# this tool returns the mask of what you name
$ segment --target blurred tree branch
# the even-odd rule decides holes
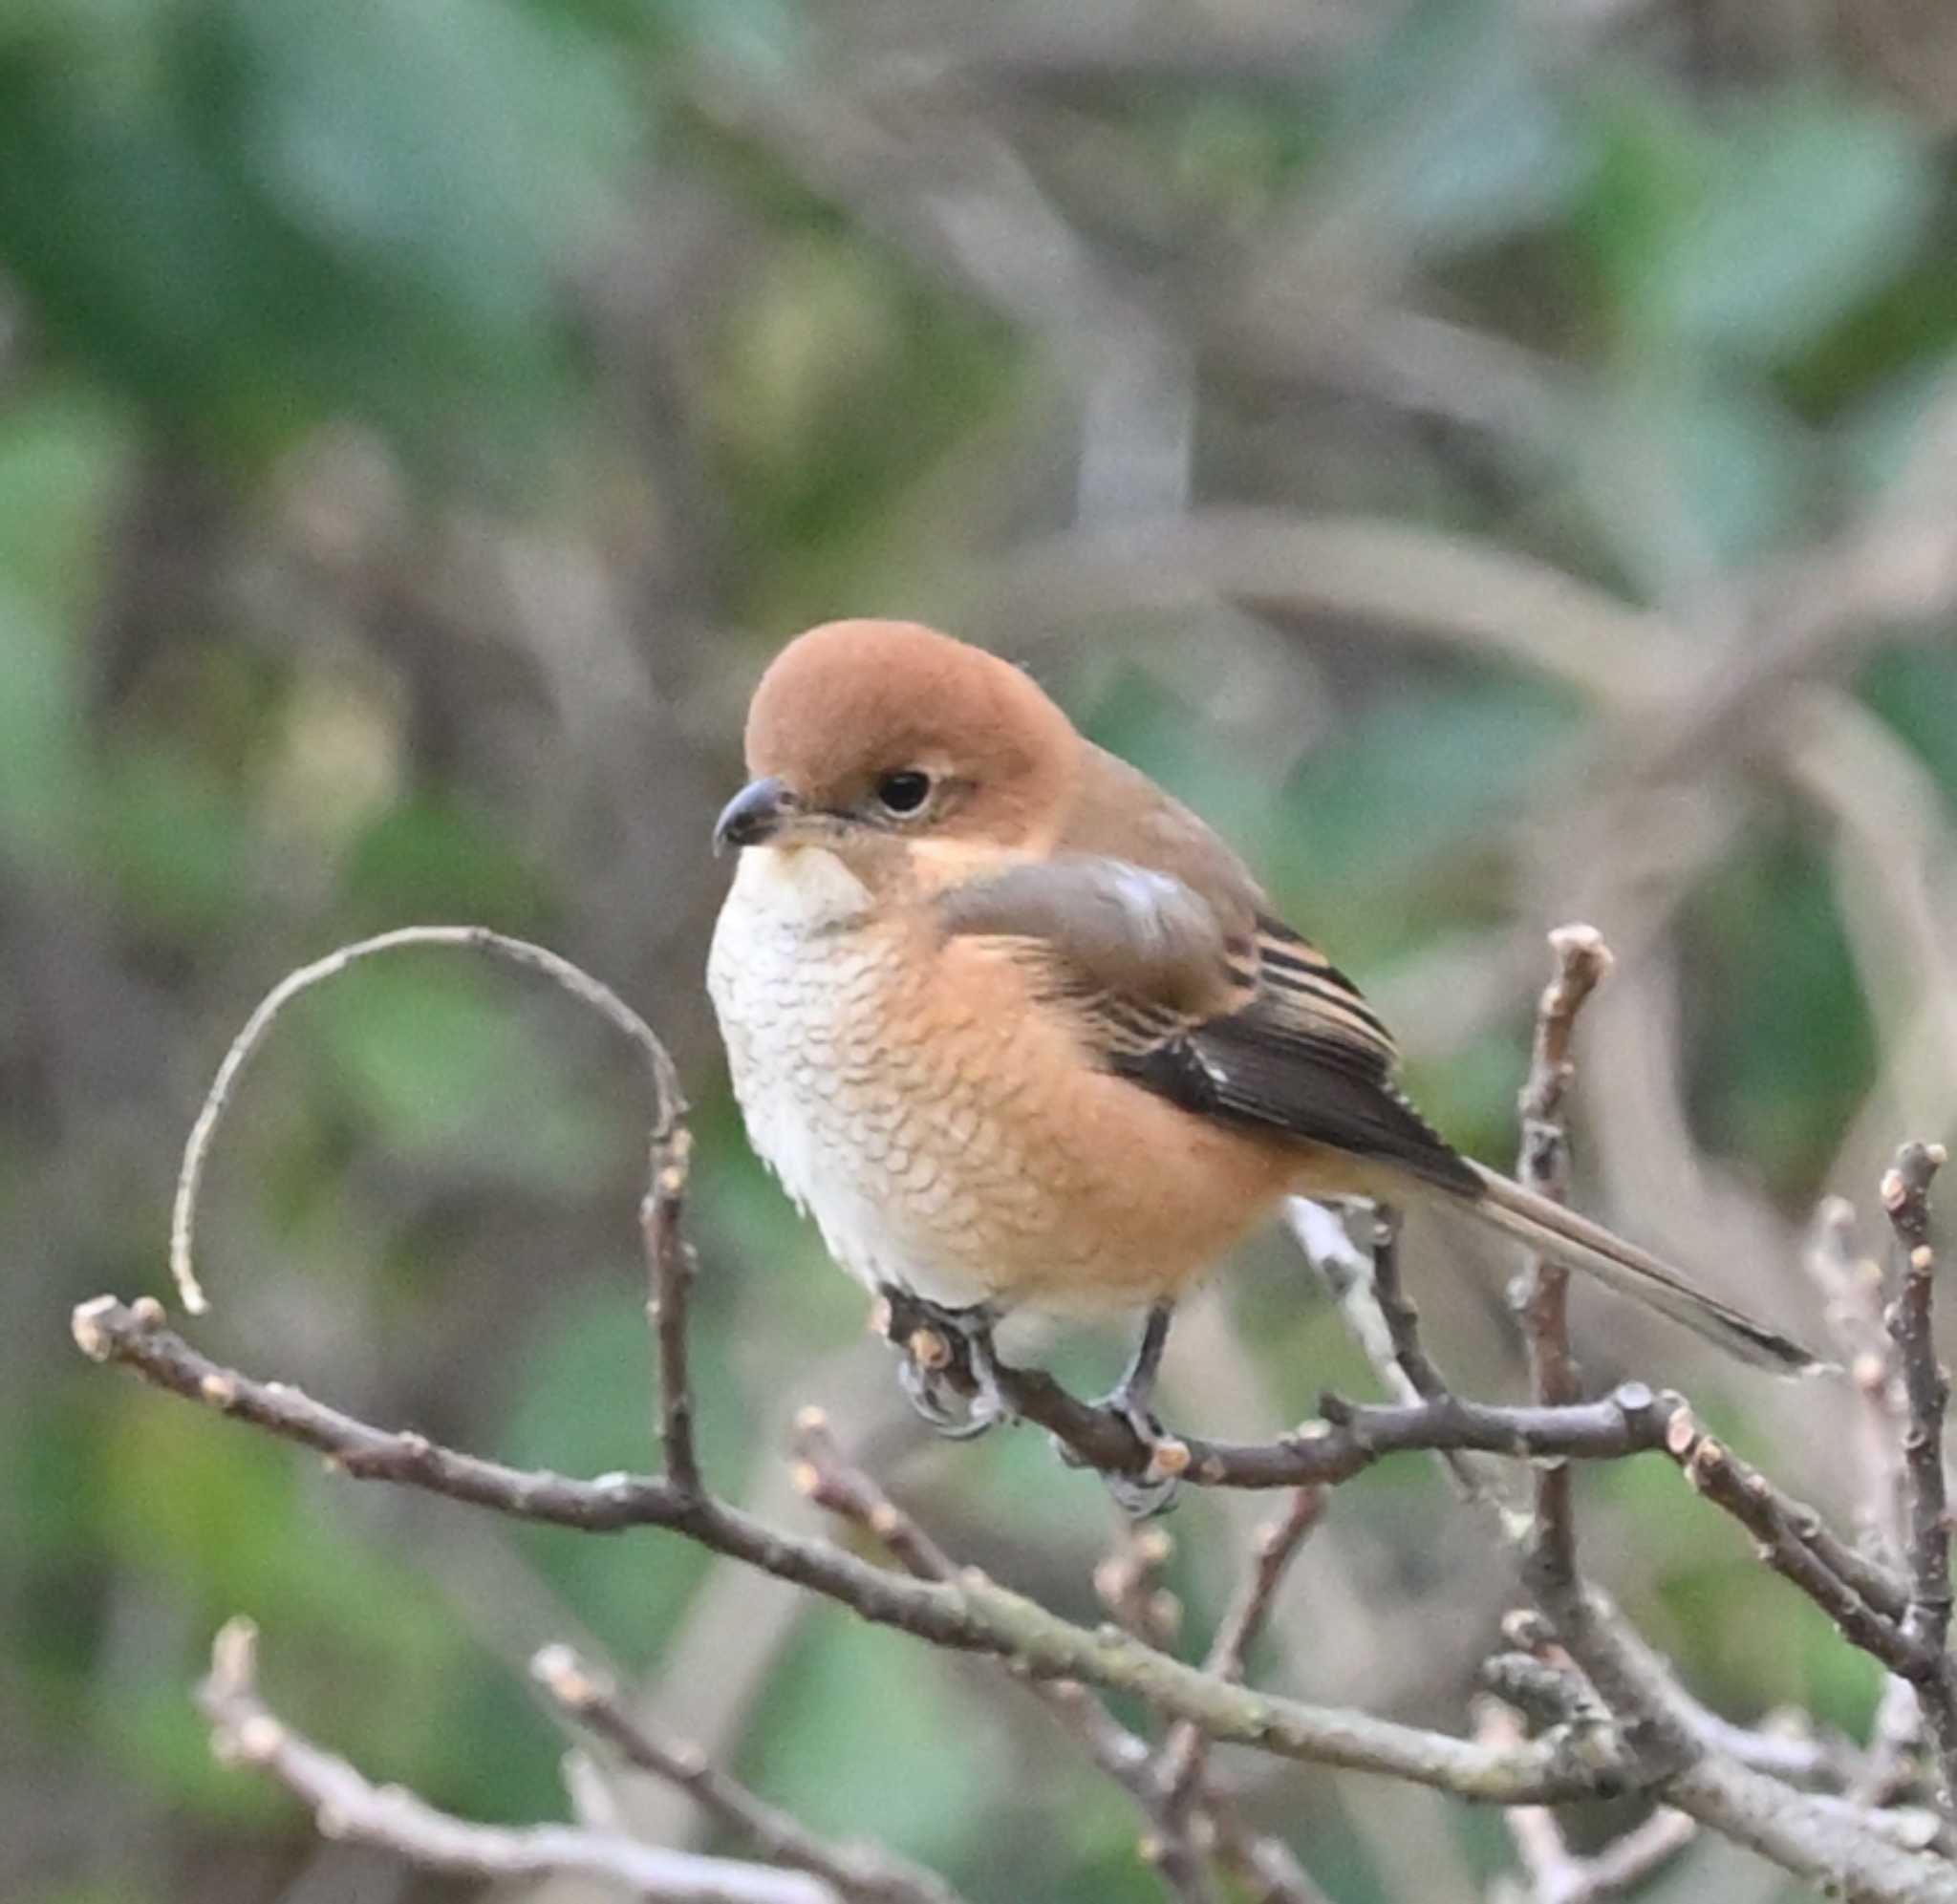
[[[429,942],[478,947],[542,972],[618,1027],[646,1056],[656,1105],[644,1222],[666,1473],[580,1480],[487,1462],[409,1432],[391,1432],[204,1357],[167,1328],[160,1303],[100,1297],[76,1309],[74,1335],[85,1354],[321,1452],[345,1474],[414,1487],[515,1516],[591,1530],[665,1528],[935,1645],[991,1655],[1032,1681],[1143,1810],[1157,1869],[1188,1904],[1209,1897],[1208,1858],[1254,1874],[1271,1897],[1309,1897],[1309,1881],[1279,1845],[1246,1833],[1204,1777],[1204,1745],[1230,1741],[1292,1760],[1384,1772],[1469,1798],[1526,1808],[1517,1840],[1544,1895],[1641,1869],[1682,1846],[1686,1826],[1654,1827],[1577,1879],[1543,1808],[1583,1796],[1643,1787],[1684,1816],[1859,1899],[1957,1897],[1957,1870],[1903,1842],[1880,1809],[1797,1790],[1731,1752],[1657,1658],[1574,1568],[1566,1463],[1666,1448],[1709,1496],[1761,1533],[1764,1556],[1918,1690],[1933,1713],[1949,1670],[1941,1645],[1949,1612],[1940,1462],[1930,1475],[1944,1394],[1926,1336],[1932,1257],[1924,1197],[1936,1154],[1906,1149],[1883,1192],[1905,1246],[1905,1294],[1893,1328],[1910,1394],[1911,1569],[1907,1583],[1852,1551],[1699,1431],[1683,1400],[1627,1383],[1604,1403],[1579,1402],[1559,1305],[1531,1301],[1541,1401],[1529,1410],[1461,1402],[1420,1349],[1412,1308],[1397,1291],[1390,1244],[1372,1266],[1384,1322],[1375,1350],[1420,1400],[1366,1407],[1325,1397],[1323,1421],[1267,1446],[1189,1444],[1191,1475],[1211,1486],[1301,1485],[1291,1514],[1266,1537],[1204,1668],[1169,1654],[1167,1629],[1084,1629],[950,1557],[836,1448],[818,1415],[801,1420],[797,1473],[806,1493],[873,1534],[903,1565],[894,1574],[831,1545],[760,1523],[712,1492],[696,1451],[687,1351],[686,1138],[677,1083],[657,1039],[611,992],[552,954],[460,928],[393,933],[322,959],[276,988],[227,1055],[187,1147],[172,1258],[186,1290],[196,1290],[189,1255],[199,1175],[244,1061],[291,997],[369,954]],[[1486,1720],[1472,1740],[1263,1693],[1241,1684],[1247,1648],[1296,1543],[1325,1508],[1326,1491],[1390,1451],[1467,1447],[1558,1464],[1540,1477],[1525,1577],[1548,1624],[1531,1639],[1552,1673],[1580,1676],[1565,1711],[1538,1716],[1538,1730]],[[236,1630],[223,1642],[206,1704],[222,1739],[255,1739],[287,1783],[412,1856],[473,1869],[544,1869],[536,1839],[480,1833],[404,1797],[378,1795],[252,1705],[249,1644]],[[639,1732],[568,1656],[547,1655],[546,1683],[568,1710],[636,1762],[680,1782],[771,1853],[857,1897],[950,1896],[932,1877],[881,1855],[828,1848],[703,1764]],[[1525,1127],[1524,1169],[1553,1185],[1573,1018],[1608,961],[1596,933],[1570,928],[1553,936],[1559,973],[1542,997]],[[1012,1401],[1094,1465],[1126,1472],[1143,1458],[1130,1431],[1042,1375],[1020,1373]],[[1134,1696],[1170,1726],[1160,1753],[1113,1720],[1084,1687]],[[558,1864],[610,1854],[546,1835]],[[708,1895],[822,1895],[816,1890]]]
[[[211,1726],[214,1749],[227,1763],[263,1767],[312,1808],[322,1836],[381,1847],[429,1870],[501,1879],[566,1872],[605,1880],[644,1898],[682,1904],[832,1904],[848,1894],[813,1878],[643,1845],[630,1838],[586,1829],[546,1826],[510,1829],[477,1825],[448,1816],[400,1787],[373,1786],[344,1761],[319,1748],[274,1715],[262,1701],[256,1687],[256,1630],[242,1618],[228,1623],[215,1638],[210,1673],[198,1692],[199,1702]]]

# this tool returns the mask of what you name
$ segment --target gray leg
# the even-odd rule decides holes
[[[1162,1430],[1151,1408],[1152,1394],[1172,1317],[1173,1304],[1164,1299],[1149,1310],[1142,1334],[1129,1362],[1115,1386],[1099,1404],[1121,1414],[1140,1439],[1151,1444],[1161,1439]]]
[[[1173,1304],[1165,1300],[1151,1306],[1131,1359],[1116,1384],[1096,1405],[1120,1415],[1143,1445],[1152,1450],[1169,1439],[1151,1408],[1152,1392],[1172,1317]],[[1139,1475],[1103,1474],[1103,1481],[1115,1502],[1133,1517],[1142,1518],[1165,1511],[1172,1505],[1179,1487],[1175,1475],[1149,1471]]]

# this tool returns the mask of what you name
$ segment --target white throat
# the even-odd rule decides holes
[[[823,847],[801,845],[787,848],[761,845],[742,849],[733,886],[732,900],[750,915],[788,931],[809,931],[845,926],[866,916],[871,908],[870,891],[834,852]]]

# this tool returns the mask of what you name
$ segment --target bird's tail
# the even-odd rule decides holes
[[[1595,1276],[1614,1289],[1656,1310],[1742,1359],[1785,1375],[1805,1375],[1828,1365],[1794,1340],[1701,1290],[1664,1262],[1581,1215],[1481,1166],[1470,1164],[1483,1185],[1482,1196],[1464,1206],[1488,1224],[1565,1267]]]

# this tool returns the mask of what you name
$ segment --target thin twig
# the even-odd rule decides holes
[[[1116,1528],[1113,1550],[1094,1568],[1092,1582],[1097,1596],[1112,1617],[1125,1629],[1151,1645],[1166,1648],[1172,1645],[1181,1625],[1183,1608],[1177,1596],[1161,1583],[1161,1574],[1175,1553],[1173,1537],[1160,1526],[1137,1525],[1124,1513]]]
[[[1203,1815],[1211,1825],[1217,1859],[1268,1904],[1318,1904],[1318,1889],[1280,1839],[1249,1831],[1209,1780],[1207,1742],[1200,1729],[1184,1720],[1171,1726],[1151,1771],[1163,1830],[1170,1837],[1188,1836],[1194,1817]],[[1323,1487],[1298,1489],[1283,1515],[1259,1529],[1248,1570],[1214,1637],[1204,1668],[1235,1682],[1245,1679],[1249,1654],[1267,1618],[1278,1589],[1292,1559],[1327,1507],[1331,1492]]]
[[[1521,1138],[1516,1176],[1525,1187],[1559,1202],[1567,1192],[1567,1148],[1559,1113],[1574,1070],[1569,1051],[1577,1015],[1610,967],[1610,954],[1594,928],[1572,924],[1549,934],[1555,970],[1538,1001],[1529,1073],[1519,1097]],[[1515,1292],[1514,1304],[1522,1321],[1534,1397],[1540,1404],[1566,1405],[1577,1398],[1578,1385],[1567,1331],[1567,1270],[1539,1253],[1531,1257]],[[1552,1615],[1578,1596],[1571,1472],[1566,1462],[1539,1465],[1534,1478],[1534,1513],[1527,1531],[1525,1573],[1535,1597]],[[1566,1848],[1559,1820],[1547,1808],[1514,1808],[1504,1814],[1508,1831],[1538,1901],[1570,1878],[1578,1864]],[[1484,1705],[1475,1736],[1489,1743],[1512,1743],[1524,1735],[1513,1716],[1500,1706]]]
[[[1206,1670],[1238,1682],[1245,1677],[1249,1652],[1267,1617],[1278,1588],[1294,1556],[1329,1504],[1329,1490],[1318,1487],[1299,1489],[1282,1516],[1263,1525],[1257,1534],[1251,1563],[1217,1629],[1205,1661]],[[1201,1781],[1206,1754],[1203,1737],[1197,1728],[1183,1721],[1172,1728],[1159,1752],[1156,1776],[1169,1805],[1177,1815],[1186,1813]]]
[[[1595,928],[1573,923],[1548,935],[1556,969],[1538,1002],[1530,1071],[1519,1100],[1522,1126],[1518,1177],[1525,1187],[1559,1202],[1567,1192],[1567,1147],[1560,1120],[1562,1101],[1573,1074],[1570,1048],[1577,1014],[1612,967],[1611,955]],[[1535,1399],[1543,1405],[1565,1405],[1576,1401],[1580,1391],[1567,1336],[1567,1270],[1544,1257],[1535,1256],[1525,1273],[1517,1307],[1524,1324]],[[1537,1468],[1529,1565],[1552,1594],[1568,1589],[1575,1579],[1575,1538],[1569,1465],[1556,1462]]]
[[[640,1219],[650,1277],[649,1316],[655,1330],[659,1390],[660,1432],[666,1476],[676,1489],[688,1496],[700,1495],[703,1487],[695,1440],[695,1420],[688,1363],[688,1306],[698,1260],[682,1226],[692,1150],[692,1135],[686,1125],[663,1117],[654,1136],[650,1187],[641,1201]]]
[[[1194,1485],[1240,1488],[1275,1488],[1344,1482],[1389,1452],[1472,1450],[1518,1458],[1614,1458],[1663,1446],[1663,1405],[1643,1383],[1625,1383],[1606,1399],[1563,1408],[1487,1404],[1448,1394],[1432,1400],[1386,1404],[1353,1403],[1331,1392],[1320,1396],[1321,1418],[1270,1444],[1231,1444],[1181,1433],[1191,1460],[1181,1478]],[[1080,1401],[1041,1370],[1000,1367],[999,1383],[1016,1414],[1051,1431],[1089,1466],[1112,1473],[1141,1473],[1150,1454],[1122,1416]]]
[[[248,1620],[233,1619],[215,1637],[210,1674],[198,1692],[199,1703],[212,1729],[213,1748],[226,1762],[263,1767],[311,1807],[322,1837],[388,1849],[424,1869],[484,1879],[570,1874],[619,1887],[642,1898],[688,1904],[837,1904],[839,1893],[813,1876],[644,1845],[628,1837],[568,1827],[496,1828],[458,1819],[397,1786],[375,1786],[347,1762],[312,1744],[273,1714],[259,1698],[255,1683],[255,1629]]]
[[[1554,1813],[1545,1808],[1522,1807],[1506,1809],[1503,1820],[1528,1882],[1529,1904],[1601,1904],[1628,1891],[1691,1843],[1699,1829],[1694,1820],[1681,1812],[1662,1807],[1589,1857],[1571,1852]],[[1484,1701],[1477,1716],[1476,1736],[1494,1744],[1511,1743],[1523,1736],[1515,1716],[1495,1701]]]
[[[1242,1886],[1253,1904],[1331,1904],[1329,1900],[1280,1837],[1254,1830],[1241,1819],[1228,1798],[1205,1786],[1202,1807],[1215,1836],[1215,1860]]]
[[[1903,1443],[1907,1432],[1906,1405],[1894,1339],[1884,1322],[1882,1264],[1855,1248],[1855,1206],[1838,1195],[1822,1199],[1812,1224],[1803,1261],[1824,1298],[1824,1316],[1843,1350],[1842,1359],[1859,1397],[1860,1462],[1866,1480],[1860,1512],[1865,1536],[1897,1566],[1905,1564],[1908,1511]],[[1912,1777],[1911,1761],[1921,1736],[1921,1705],[1911,1681],[1891,1672],[1878,1704],[1866,1753],[1850,1785],[1851,1794],[1865,1804],[1882,1804],[1907,1788]]]
[[[1218,1627],[1206,1661],[1207,1669],[1239,1680],[1245,1676],[1249,1653],[1268,1616],[1280,1584],[1301,1545],[1323,1517],[1331,1497],[1325,1488],[1300,1488],[1280,1516],[1265,1524],[1257,1534],[1250,1570]]]
[[[1933,1668],[1933,1656],[1900,1624],[1906,1607],[1906,1590],[1887,1569],[1845,1545],[1826,1529],[1816,1510],[1784,1495],[1758,1471],[1700,1427],[1688,1409],[1679,1409],[1670,1418],[1667,1446],[1693,1488],[1732,1515],[1754,1536],[1758,1557],[1814,1600],[1851,1642],[1913,1680]]]
[[[183,1306],[192,1314],[204,1314],[209,1306],[194,1269],[194,1236],[199,1196],[211,1145],[245,1066],[285,1008],[303,993],[368,958],[400,949],[434,946],[473,948],[546,976],[617,1029],[644,1057],[655,1099],[655,1137],[662,1137],[685,1111],[685,1102],[671,1057],[644,1020],[612,990],[553,951],[477,926],[426,925],[400,929],[340,948],[285,976],[257,1006],[226,1052],[195,1119],[183,1157],[173,1204],[169,1262]]]
[[[1413,1394],[1430,1401],[1449,1392],[1448,1385],[1429,1355],[1419,1336],[1419,1311],[1412,1297],[1406,1292],[1400,1273],[1400,1220],[1398,1211],[1387,1204],[1375,1205],[1371,1213],[1371,1279],[1373,1292],[1390,1341],[1394,1361],[1405,1373]]]
[[[1949,1389],[1948,1376],[1938,1362],[1931,1326],[1936,1256],[1929,1235],[1928,1188],[1946,1154],[1942,1145],[1904,1145],[1881,1183],[1881,1195],[1902,1255],[1901,1287],[1886,1314],[1906,1397],[1908,1419],[1903,1442],[1909,1599],[1902,1622],[1903,1636],[1931,1657],[1924,1672],[1911,1675],[1926,1729],[1935,1747],[1940,1803],[1947,1813],[1957,1808],[1957,1683],[1946,1649],[1952,1608],[1943,1432]]]
[[[957,1565],[911,1515],[902,1510],[862,1467],[844,1459],[824,1410],[809,1406],[799,1411],[794,1423],[794,1484],[798,1491],[818,1506],[860,1527],[872,1535],[914,1577],[939,1581],[953,1579]]]
[[[1680,1690],[1670,1670],[1593,1588],[1563,1608],[1558,1622],[1559,1635],[1622,1722],[1634,1722],[1645,1753],[1673,1765],[1658,1787],[1664,1800],[1719,1834],[1759,1851],[1789,1871],[1843,1896],[1905,1900],[1911,1904],[1957,1904],[1957,1866],[1925,1851],[1918,1822],[1860,1808],[1829,1794],[1796,1793],[1780,1781],[1744,1765],[1700,1735],[1698,1707]]]
[[[1576,1860],[1558,1888],[1538,1893],[1538,1904],[1595,1904],[1623,1895],[1691,1845],[1699,1830],[1696,1821],[1679,1810],[1661,1808],[1590,1856]]]
[[[1132,1797],[1151,1829],[1143,1848],[1172,1888],[1181,1880],[1196,1849],[1187,1817],[1169,1813],[1172,1801],[1148,1743],[1114,1718],[1101,1701],[1077,1681],[1033,1683],[1030,1688],[1102,1770]],[[923,1578],[949,1579],[956,1570],[954,1561],[861,1468],[844,1459],[820,1409],[806,1409],[797,1421],[797,1486],[809,1499],[871,1532],[912,1573]],[[1283,1841],[1254,1829],[1225,1796],[1198,1780],[1194,1808],[1202,1815],[1216,1861],[1248,1888],[1257,1904],[1325,1904],[1322,1894]],[[1241,1658],[1265,1613],[1286,1562],[1317,1516],[1304,1510],[1300,1497],[1275,1539],[1260,1542],[1257,1574],[1265,1582],[1255,1609],[1241,1600],[1217,1636],[1229,1658]]]
[[[1272,1444],[1225,1444],[1187,1438],[1194,1458],[1188,1477],[1204,1486],[1264,1488],[1342,1483],[1393,1453],[1466,1447],[1518,1459],[1614,1459],[1664,1448],[1667,1422],[1679,1401],[1631,1381],[1601,1400],[1561,1409],[1489,1404],[1451,1397],[1433,1403],[1355,1405],[1331,1393],[1320,1398],[1323,1415]],[[317,1403],[284,1382],[258,1382],[210,1361],[165,1327],[161,1307],[146,1296],[130,1306],[107,1294],[77,1306],[72,1320],[77,1345],[93,1359],[122,1361],[155,1383],[337,1457],[359,1477],[428,1483],[420,1472],[432,1456],[419,1436],[383,1431]],[[539,1471],[522,1472],[453,1451],[440,1450],[446,1466],[438,1489],[468,1500],[479,1484],[510,1512],[600,1530],[670,1519],[673,1489],[647,1477],[613,1476],[603,1491]],[[1125,1421],[1073,1398],[1043,1372],[1000,1369],[1000,1385],[1031,1420],[1066,1425],[1092,1465],[1140,1470],[1144,1452]]]
[[[1391,1209],[1381,1207],[1371,1212],[1372,1248],[1368,1253],[1355,1246],[1338,1210],[1301,1196],[1287,1200],[1285,1221],[1304,1254],[1330,1290],[1347,1326],[1389,1395],[1400,1401],[1439,1401],[1450,1395],[1447,1383],[1418,1339],[1418,1309],[1405,1292],[1399,1273],[1397,1219]],[[1493,1499],[1497,1483],[1488,1465],[1465,1450],[1438,1450],[1436,1457],[1453,1486],[1469,1500]]]
[[[613,1750],[624,1763],[680,1786],[713,1818],[747,1838],[768,1862],[806,1872],[826,1881],[841,1897],[871,1904],[958,1904],[958,1894],[935,1873],[868,1844],[830,1844],[714,1765],[691,1744],[662,1736],[643,1720],[628,1713],[610,1680],[592,1670],[569,1646],[553,1645],[542,1649],[531,1661],[532,1677],[569,1717]]]
[[[1151,1776],[1151,1752],[1146,1741],[1124,1725],[1080,1683],[1034,1682],[1029,1688],[1101,1768],[1135,1800],[1147,1827],[1141,1851],[1177,1899],[1194,1900],[1209,1895],[1199,1858],[1183,1821],[1169,1821],[1161,1795]],[[861,1467],[844,1458],[822,1410],[808,1407],[797,1418],[795,1485],[810,1500],[872,1534],[914,1578],[947,1581],[956,1576],[956,1563]],[[1150,1573],[1169,1557],[1166,1544],[1138,1558],[1133,1566],[1140,1587],[1096,1580],[1101,1595],[1134,1614],[1151,1594]],[[1146,1530],[1140,1538],[1166,1541],[1159,1530]]]
[[[1880,1263],[1855,1247],[1856,1209],[1845,1197],[1825,1197],[1816,1210],[1803,1253],[1804,1264],[1824,1299],[1824,1316],[1842,1350],[1842,1362],[1860,1398],[1860,1461],[1867,1484],[1860,1508],[1863,1530],[1899,1567],[1903,1561],[1905,1517],[1902,1455],[1904,1401],[1896,1364],[1895,1345],[1883,1322],[1882,1272]]]
[[[1895,1571],[1847,1543],[1825,1525],[1817,1510],[1775,1487],[1763,1473],[1721,1447],[1716,1464],[1710,1452],[1699,1447],[1697,1423],[1688,1408],[1680,1408],[1669,1416],[1665,1449],[1679,1461],[1708,1463],[1734,1478],[1752,1511],[1761,1517],[1755,1531],[1778,1544],[1793,1542],[1885,1617],[1900,1618],[1906,1608],[1907,1587]],[[1703,1490],[1730,1511],[1738,1511],[1736,1505],[1710,1487]]]

